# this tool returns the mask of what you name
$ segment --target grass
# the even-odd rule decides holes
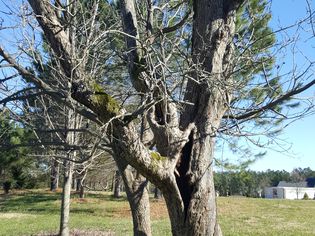
[[[219,214],[219,220],[224,235],[287,235],[315,235],[315,227],[312,226],[315,219],[315,201],[291,200],[275,200],[257,199],[234,197],[220,197],[218,200]],[[0,195],[0,235],[12,236],[27,235],[37,235],[41,233],[57,233],[59,222],[60,193],[51,193],[47,191],[39,190],[37,191],[17,192],[8,196]],[[128,204],[125,197],[118,199],[113,199],[109,193],[89,193],[85,199],[79,199],[74,193],[71,203],[71,216],[70,224],[72,229],[91,231],[93,230],[116,233],[114,235],[132,235],[132,224],[131,215]],[[153,235],[170,235],[170,224],[167,215],[167,210],[163,201],[151,201],[151,207],[152,225]]]
[[[0,195],[0,235],[12,236],[25,235],[35,235],[44,232],[52,234],[58,232],[59,221],[60,201],[61,197],[60,193],[51,193],[48,191],[29,191],[27,192],[17,192],[8,196]],[[132,221],[128,203],[125,197],[118,199],[114,199],[110,193],[90,193],[83,199],[79,199],[77,195],[73,193],[71,201],[70,222],[71,228],[89,230],[98,230],[106,232],[115,232],[115,235],[132,235]],[[166,209],[164,203],[153,201],[151,205],[152,211],[152,226],[154,235],[168,235],[170,227],[169,222],[166,216]],[[161,203],[164,210],[161,217],[159,208]]]
[[[219,198],[218,204],[219,212],[219,216],[221,227],[225,235],[237,236],[238,235],[276,235],[295,236],[302,235],[300,236],[315,235],[315,227],[313,226],[315,219],[315,200],[293,200],[271,199],[236,198],[231,197],[229,198]]]

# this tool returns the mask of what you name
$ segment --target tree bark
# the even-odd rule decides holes
[[[150,210],[149,198],[149,194],[146,187],[148,183],[147,179],[139,174],[132,171],[131,167],[127,165],[123,158],[120,157],[116,158],[116,162],[122,178],[125,188],[127,196],[128,201],[131,209],[133,222],[133,231],[135,236],[150,236],[152,235],[151,231]]]
[[[79,192],[79,198],[83,199],[85,197],[85,193],[84,189],[85,191],[83,184],[81,184]]]
[[[155,186],[154,191],[154,198],[157,199],[161,199],[162,198],[162,194],[158,187]]]
[[[184,110],[181,116],[180,123],[181,128],[185,129],[191,124],[195,125],[189,136],[189,140],[182,149],[180,157],[177,162],[175,175],[176,182],[171,182],[171,188],[179,190],[172,192],[168,189],[162,186],[162,190],[167,204],[172,226],[173,235],[182,235],[186,236],[193,235],[223,235],[217,222],[217,214],[212,166],[215,141],[215,137],[222,118],[226,110],[230,95],[227,86],[229,79],[230,67],[232,63],[230,58],[233,53],[233,43],[235,10],[242,1],[205,0],[193,1],[194,18],[193,23],[192,48],[192,57],[194,69],[191,74],[192,79],[189,78],[184,99],[194,105],[187,105]]]
[[[61,211],[60,226],[60,231],[59,235],[62,236],[69,236],[69,223],[70,207],[71,187],[72,183],[73,167],[73,163],[67,160],[65,161],[64,162],[64,181],[62,197]]]
[[[113,193],[114,198],[120,198],[121,196],[121,176],[118,170],[116,170],[114,178],[114,195]]]
[[[222,235],[219,225],[217,223],[217,215],[215,195],[212,167],[214,139],[208,137],[206,140],[200,139],[193,144],[189,150],[183,150],[186,152],[183,156],[180,164],[177,168],[178,175],[177,173],[169,186],[160,186],[167,205],[172,227],[172,235],[177,236],[204,235]],[[177,191],[170,191],[169,188],[179,190]]]
[[[69,236],[69,230],[70,208],[71,196],[72,182],[74,170],[74,161],[77,157],[77,151],[73,150],[68,150],[66,158],[64,161],[64,184],[63,189],[61,209],[60,226],[60,231],[59,236]],[[70,109],[68,111],[66,127],[70,129],[74,129],[81,126],[81,118],[76,114],[74,110]],[[77,133],[73,132],[66,132],[65,137],[68,144],[77,144],[79,140]]]
[[[80,189],[82,183],[81,182],[81,178],[76,178],[75,185],[77,186],[75,188],[77,192],[81,190]]]
[[[53,159],[51,162],[51,175],[50,180],[51,178],[50,187],[50,191],[56,192],[55,191],[57,190],[59,183],[59,162],[57,160]]]
[[[84,198],[84,188],[83,181],[82,177],[78,177],[77,179],[76,177],[76,192],[79,192],[79,198]]]

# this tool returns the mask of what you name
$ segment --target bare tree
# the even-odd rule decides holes
[[[71,25],[64,31],[72,43],[71,50],[74,57],[79,57],[84,56],[84,60],[80,60],[77,65],[84,64],[84,69],[83,73],[91,79],[88,83],[94,89],[98,91],[94,101],[100,105],[103,97],[98,97],[103,94],[100,90],[99,81],[103,75],[104,67],[101,63],[111,60],[111,54],[106,51],[106,47],[100,45],[106,35],[102,32],[95,36],[99,29],[105,26],[97,18],[105,15],[99,11],[101,4],[98,0],[91,4],[83,2],[69,2],[63,6],[60,2],[56,2],[56,17],[64,23],[72,21]],[[30,54],[26,53],[33,62],[32,69],[27,68],[26,71],[36,74],[45,83],[55,88],[54,90],[62,89],[64,94],[56,94],[52,98],[56,100],[57,104],[66,105],[70,111],[83,115],[100,125],[102,123],[90,112],[75,105],[81,105],[73,100],[69,101],[66,97],[70,98],[72,92],[69,86],[67,89],[69,75],[64,74],[59,59],[61,58],[53,57],[55,53],[49,43],[42,56],[37,50],[30,50]],[[64,177],[65,181],[62,207],[61,228],[60,234],[67,235],[69,232],[68,225],[70,197],[70,191],[69,187],[75,167],[73,163],[77,161],[78,151],[83,152],[89,152],[89,149],[84,151],[84,148],[95,146],[97,145],[90,144],[84,145],[76,143],[70,143],[67,141],[80,140],[77,138],[73,138],[74,133],[81,132],[78,127],[74,128],[60,129],[56,131],[63,131],[70,135],[70,140],[62,140],[61,144],[66,146],[68,151],[66,157],[62,157],[65,176]],[[129,187],[130,203],[137,212],[132,215],[136,216],[143,213],[145,220],[139,223],[142,218],[136,217],[134,220],[134,231],[139,233],[143,232],[147,235],[151,234],[149,207],[138,208],[138,202],[143,202],[141,206],[147,206],[149,202],[148,192],[143,190],[147,184],[147,180],[123,164],[121,172],[128,173],[128,178],[124,178],[124,181],[132,181],[124,184]],[[24,93],[24,99],[28,99],[46,94],[34,88],[34,81],[25,74],[22,76],[26,82],[31,83],[33,86],[17,92],[15,95],[5,98],[1,103],[6,103],[10,101],[24,100],[18,95]],[[107,133],[108,124],[104,124],[99,128],[99,132],[103,132]],[[34,47],[33,41],[26,37],[26,41],[30,49]],[[82,17],[76,14],[77,8],[81,9],[84,14]],[[99,135],[101,141],[109,142],[103,134]],[[83,155],[88,157],[82,158],[88,162],[92,155]],[[22,20],[32,23],[27,17]],[[84,24],[87,23],[83,28],[77,21]],[[49,117],[49,124],[55,118]],[[74,124],[70,118],[69,124]],[[73,14],[77,16],[68,18]],[[11,80],[7,77],[4,81]],[[84,160],[78,160],[82,164]],[[85,41],[92,42],[90,45]],[[111,11],[111,8],[106,10]]]
[[[29,0],[37,21],[52,51],[57,63],[55,67],[68,84],[48,84],[22,65],[1,47],[0,52],[4,62],[28,79],[40,90],[69,107],[74,106],[77,112],[98,124],[108,139],[114,154],[114,158],[125,182],[128,197],[133,214],[135,235],[150,235],[147,213],[142,211],[148,209],[143,175],[161,190],[166,202],[171,222],[173,235],[222,235],[218,224],[212,171],[215,140],[218,135],[227,136],[246,136],[250,138],[253,134],[244,130],[245,121],[250,126],[261,120],[270,121],[299,117],[308,113],[310,106],[296,114],[282,112],[277,108],[288,102],[292,98],[315,84],[315,79],[309,78],[309,69],[313,67],[312,62],[304,72],[285,75],[276,84],[271,73],[267,73],[260,77],[243,78],[241,72],[243,67],[254,68],[258,65],[264,65],[266,57],[256,62],[248,53],[258,49],[253,46],[262,39],[251,40],[251,32],[247,32],[248,39],[239,44],[235,32],[235,21],[236,11],[242,6],[250,6],[246,0],[204,0],[189,2],[140,1],[126,0],[119,1],[122,27],[118,21],[113,24],[96,25],[97,12],[87,21],[79,22],[76,1],[63,4],[59,1],[37,0]],[[157,150],[153,152],[149,146],[141,137],[141,131],[137,117],[144,113],[154,137],[152,144]],[[124,90],[124,94],[118,94],[110,79],[119,76],[129,90]],[[263,89],[261,101],[250,99],[250,91]],[[125,171],[129,169],[128,165],[132,166],[140,174],[131,179]],[[105,73],[95,73],[99,67],[109,72],[103,78],[97,77]],[[130,100],[139,102],[133,110],[127,105]],[[114,40],[125,38],[125,46],[117,45]],[[23,94],[23,90],[11,96],[18,97]],[[91,67],[90,58],[98,58]],[[272,134],[271,130],[264,126],[265,133]],[[95,8],[100,1],[93,1]],[[133,89],[129,86],[127,80],[131,82]],[[137,222],[144,226],[139,228]],[[250,7],[247,8],[250,16]],[[87,26],[90,30],[84,31]],[[129,186],[132,181],[135,185]]]

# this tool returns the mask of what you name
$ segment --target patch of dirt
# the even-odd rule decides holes
[[[115,233],[113,232],[109,232],[94,230],[84,230],[74,229],[70,231],[70,236],[115,236]],[[37,235],[35,236],[58,236],[58,234],[52,233],[41,233]]]
[[[164,218],[168,216],[168,213],[165,201],[163,200],[155,200],[153,201],[150,202],[151,209],[150,207],[151,214],[151,218],[153,219],[157,219]]]
[[[152,200],[154,201],[150,201],[150,211],[151,219],[158,219],[167,217],[168,215],[166,204],[164,200]],[[126,218],[131,217],[131,211],[129,207],[130,206],[127,206],[123,208],[118,208],[118,209],[113,211],[112,214],[113,212],[114,217],[124,217]]]
[[[71,199],[71,202],[74,203],[95,203],[99,201],[99,199],[87,198],[75,198]]]

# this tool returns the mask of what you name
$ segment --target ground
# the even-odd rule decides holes
[[[233,236],[242,235],[295,235],[315,235],[315,227],[312,227],[315,217],[315,200],[275,200],[259,199],[236,197],[220,197],[218,201],[219,215],[219,219],[224,235],[229,235]],[[0,235],[12,236],[27,235],[55,235],[58,230],[60,201],[60,193],[52,193],[42,190],[24,191],[12,193],[8,195],[0,195]],[[77,194],[74,194],[71,202],[71,221],[72,235],[88,236],[92,236],[132,235],[132,227],[131,214],[125,196],[117,200],[112,198],[111,193],[95,192],[90,192],[85,199],[79,199]],[[156,201],[152,198],[151,203],[151,210],[153,234],[158,236],[170,235],[170,226],[164,200]]]

